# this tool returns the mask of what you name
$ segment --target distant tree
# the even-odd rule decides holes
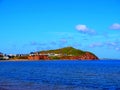
[[[3,57],[3,53],[0,52],[0,57]]]

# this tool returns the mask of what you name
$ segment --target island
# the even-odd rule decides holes
[[[48,50],[35,52],[31,52],[28,57],[29,60],[99,60],[99,58],[94,54],[90,52],[77,49],[76,49],[72,47],[66,47],[62,48],[53,50]]]

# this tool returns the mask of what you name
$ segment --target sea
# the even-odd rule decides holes
[[[71,60],[51,60],[47,61],[43,60],[37,61],[27,61],[23,60],[25,61],[0,61],[0,90],[120,90],[120,60],[93,60],[89,61]]]

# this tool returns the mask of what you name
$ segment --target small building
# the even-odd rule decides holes
[[[49,60],[49,59],[48,55],[36,55],[32,54],[34,55],[29,55],[28,58],[30,60]]]
[[[8,56],[0,52],[0,60],[8,60],[10,58]]]
[[[7,56],[3,56],[4,61],[5,60],[9,60],[9,57]]]

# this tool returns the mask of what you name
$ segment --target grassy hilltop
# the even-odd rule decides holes
[[[66,47],[64,48],[63,48],[52,50],[41,51],[38,53],[47,53],[45,54],[52,53],[64,55],[69,55],[78,56],[84,54],[85,52],[81,50],[73,48],[74,47]]]
[[[63,47],[65,48],[56,49],[52,50],[40,51],[36,53],[43,54],[58,54],[56,56],[52,56],[49,58],[54,59],[81,59],[79,60],[86,59],[90,59],[90,60],[94,59],[98,59],[98,57],[91,52],[79,50],[80,49],[76,49],[72,47]]]

